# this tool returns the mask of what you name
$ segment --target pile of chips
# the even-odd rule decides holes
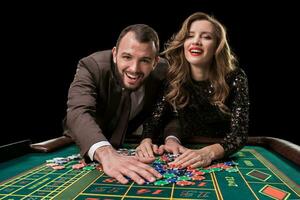
[[[136,150],[134,149],[119,148],[117,151],[119,154],[127,156],[134,156],[136,154]]]
[[[232,161],[219,163],[214,163],[208,167],[202,168],[189,168],[191,167],[183,168],[179,168],[167,163],[174,161],[175,158],[180,155],[169,154],[171,153],[166,153],[161,156],[157,157],[155,161],[151,164],[153,168],[161,174],[163,178],[152,183],[146,181],[146,184],[153,184],[157,186],[162,186],[173,183],[179,186],[195,185],[195,181],[201,181],[205,179],[205,174],[208,174],[212,172],[224,171],[225,170],[229,172],[236,172],[238,171],[237,167],[238,163]],[[79,154],[75,154],[65,158],[61,157],[57,157],[46,161],[48,166],[55,170],[60,170],[65,168],[65,164],[71,161],[78,162],[72,166],[72,170],[94,170],[94,169],[102,171],[102,166],[94,162],[86,164]],[[128,156],[135,156],[135,149],[119,149],[117,153]]]
[[[165,154],[155,159],[157,160],[155,160],[152,164],[152,165],[161,175],[162,173],[163,178],[153,183],[155,185],[159,186],[163,186],[171,183],[175,183],[176,185],[181,186],[195,185],[195,181],[200,181],[205,179],[204,175],[213,172],[225,170],[229,172],[237,172],[237,168],[235,166],[239,164],[234,162],[233,161],[221,163],[217,163],[205,168],[189,168],[191,167],[183,168],[177,168],[171,165],[168,165],[168,163],[174,161],[174,160],[178,155],[169,154]],[[146,183],[149,184],[149,182]]]
[[[66,157],[56,157],[51,160],[47,160],[46,163],[47,163],[46,166],[50,167],[55,170],[58,170],[65,169],[65,164],[70,162],[73,161],[77,162],[76,164],[72,165],[72,169],[77,170],[83,169],[84,170],[93,170],[98,167],[98,164],[97,164],[93,162],[89,164],[86,164],[84,160],[81,158],[80,154],[76,154]]]

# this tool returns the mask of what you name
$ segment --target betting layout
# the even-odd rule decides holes
[[[59,157],[47,160],[45,164],[1,184],[0,187],[0,199],[67,199],[65,198],[80,199],[153,199],[240,199],[241,195],[249,199],[299,199],[299,190],[290,184],[286,184],[287,180],[272,168],[272,165],[265,160],[256,152],[248,149],[244,149],[238,153],[235,161],[230,161],[218,163],[213,163],[210,167],[204,168],[190,169],[192,168],[178,169],[167,164],[173,160],[175,156],[171,154],[165,154],[156,158],[152,166],[163,175],[163,178],[153,183],[147,183],[143,185],[137,185],[131,181],[124,185],[120,184],[114,179],[105,175],[102,171],[101,166],[95,163],[85,164],[78,154],[65,157]],[[134,155],[135,151],[131,149],[120,149],[119,153],[127,155]]]

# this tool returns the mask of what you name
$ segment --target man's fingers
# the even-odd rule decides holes
[[[130,178],[135,182],[140,185],[144,184],[145,182],[145,180],[134,171],[132,170],[126,170],[126,172],[124,172],[124,175],[128,176]]]
[[[147,165],[135,160],[127,160],[126,162],[122,163],[122,167],[121,165],[117,170],[121,173],[122,176],[126,176],[130,178],[131,180],[140,185],[144,184],[145,182],[144,178],[146,178],[143,174],[144,172],[142,171],[146,171],[146,170],[138,166],[141,165]]]
[[[141,163],[137,165],[139,167],[143,169],[144,170],[138,170],[138,173],[142,175],[144,177],[151,182],[152,182],[153,178],[151,181],[150,179],[151,177],[160,179],[161,177],[162,179],[162,175],[153,168],[148,165],[146,165],[142,163]]]
[[[139,160],[139,156],[137,154],[134,156],[129,156],[136,160]]]
[[[134,164],[129,166],[128,169],[128,170],[131,171],[126,173],[130,175],[128,176],[131,177],[135,182],[139,184],[143,184],[141,180],[140,180],[137,178],[142,177],[143,181],[148,180],[146,181],[152,182],[156,181],[157,178],[161,178],[162,177],[158,172],[148,165],[138,162],[140,163],[134,163]]]
[[[120,172],[116,172],[116,174],[111,176],[116,179],[116,180],[122,184],[127,184],[128,182],[128,181]]]
[[[129,181],[125,178],[128,177],[138,184],[143,184],[146,180],[152,182],[156,180],[156,178],[160,178],[161,176],[159,173],[147,164],[141,162],[140,160],[148,158],[149,160],[149,157],[145,157],[143,152],[141,151],[137,151],[136,153],[136,157],[130,156],[112,155],[112,156],[108,158],[111,160],[106,160],[102,163],[104,171],[107,175],[117,179],[120,183],[125,184]],[[136,159],[138,158],[139,160]]]

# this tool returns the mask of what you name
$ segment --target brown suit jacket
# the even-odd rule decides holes
[[[122,87],[118,79],[115,66],[113,62],[111,50],[97,52],[80,60],[77,69],[73,82],[71,84],[68,95],[67,110],[67,114],[64,123],[64,134],[71,137],[79,145],[82,155],[86,155],[90,147],[94,144],[101,141],[108,141],[116,127],[119,116],[116,113],[120,102],[122,91]],[[127,134],[135,130],[138,126],[142,124],[146,118],[150,115],[160,90],[164,87],[162,87],[166,73],[167,67],[167,62],[163,59],[161,59],[154,71],[153,70],[145,82],[145,89],[144,104],[141,112],[133,119],[128,124]]]

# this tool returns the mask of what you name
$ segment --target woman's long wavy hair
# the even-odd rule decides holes
[[[217,45],[211,66],[209,70],[208,78],[213,87],[214,92],[211,98],[211,103],[219,106],[219,107],[224,113],[227,110],[224,102],[229,93],[229,87],[224,79],[228,73],[236,68],[236,59],[231,51],[227,41],[226,31],[224,26],[218,21],[212,17],[202,12],[196,12],[187,18],[184,22],[179,32],[172,37],[165,46],[165,50],[162,54],[166,57],[170,65],[168,72],[168,76],[169,85],[166,96],[166,100],[173,106],[175,110],[185,107],[189,101],[189,94],[184,88],[184,84],[192,82],[191,75],[190,65],[186,59],[184,53],[184,43],[188,35],[192,22],[199,20],[205,20],[210,22],[214,27],[215,34]]]

